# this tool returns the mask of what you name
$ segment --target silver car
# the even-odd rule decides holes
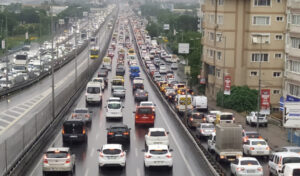
[[[124,87],[125,86],[115,86],[113,90],[112,96],[113,95],[115,97],[125,98],[126,90]]]
[[[72,176],[75,170],[75,155],[73,154],[71,154],[70,148],[66,147],[60,147],[58,148],[49,148],[45,153],[43,156],[43,174],[45,175],[49,173],[66,172]]]
[[[196,137],[199,138],[211,136],[215,131],[215,126],[213,124],[209,123],[201,123],[199,127],[196,130]]]
[[[92,122],[92,117],[91,117],[90,113],[92,113],[92,111],[90,111],[86,108],[76,108],[72,114],[72,118],[81,119],[87,124],[91,124]]]

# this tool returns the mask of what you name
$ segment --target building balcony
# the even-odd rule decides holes
[[[300,56],[300,49],[293,48],[289,45],[286,45],[286,53],[287,53],[291,56]]]
[[[288,70],[285,70],[285,75],[286,79],[291,80],[295,80],[296,81],[300,80],[300,73],[293,72]]]
[[[288,31],[292,33],[300,33],[300,25],[296,25],[291,23],[288,23],[287,26]]]
[[[297,0],[288,0],[287,3],[287,7],[291,9],[300,9],[300,2]]]

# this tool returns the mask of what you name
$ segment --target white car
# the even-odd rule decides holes
[[[140,106],[143,106],[152,107],[155,112],[155,110],[156,104],[152,103],[154,102],[148,101],[141,101],[140,104]]]
[[[99,169],[100,169],[105,166],[118,166],[125,167],[126,165],[126,153],[123,149],[122,145],[120,144],[106,144],[102,146],[102,148],[97,150],[99,153],[98,161]]]
[[[147,150],[142,150],[145,152],[144,155],[144,166],[145,168],[149,168],[151,166],[166,166],[170,168],[174,167],[173,166],[173,161],[171,152],[174,150],[170,149],[169,149],[167,145],[149,145]]]
[[[166,66],[164,65],[160,65],[159,69],[159,73],[162,74],[166,74],[167,70]]]
[[[246,124],[250,125],[251,126],[257,125],[257,114],[258,116],[257,112],[249,112],[251,113],[247,116],[246,117]],[[268,126],[268,120],[266,115],[264,114],[259,114],[258,123],[260,125],[262,125],[266,127]]]
[[[120,101],[110,101],[105,108],[106,108],[106,119],[121,119],[123,118],[122,109],[123,107]]]
[[[149,128],[149,132],[145,135],[145,142],[146,146],[152,145],[159,144],[167,145],[168,147],[169,143],[168,132],[166,132],[164,128]]]
[[[239,176],[263,176],[263,169],[262,167],[256,158],[252,157],[240,157],[242,158],[238,158],[230,164],[231,171],[232,175]]]
[[[178,69],[178,64],[176,63],[172,63],[171,65],[171,69]]]
[[[216,119],[216,114],[221,112],[219,111],[208,111],[210,112],[206,115],[206,119],[208,123],[214,123]]]
[[[199,138],[204,137],[208,137],[212,135],[214,132],[215,134],[215,126],[213,124],[209,123],[200,123],[200,125],[201,126],[197,127],[196,132],[196,137]]]
[[[57,148],[49,148],[45,153],[43,156],[43,174],[46,175],[47,173],[54,172],[66,172],[72,175],[75,170],[75,155],[73,154],[71,154],[70,148],[66,147],[61,147]]]
[[[113,102],[114,101],[121,102],[121,101],[120,97],[109,97],[107,101],[108,102]]]
[[[101,86],[99,82],[88,82],[86,89],[85,100],[86,98],[86,105],[90,104],[91,103],[97,103],[101,105],[102,101],[102,95]]]
[[[92,80],[92,82],[96,82],[100,83],[102,91],[103,90],[105,89],[105,81],[103,77],[94,77]]]
[[[264,139],[254,138],[249,138],[251,139],[247,139],[247,140],[243,145],[243,150],[246,155],[257,156],[269,156],[270,154],[270,148],[266,141]]]

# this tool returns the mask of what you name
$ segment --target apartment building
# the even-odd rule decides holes
[[[203,67],[206,80],[206,91],[208,96],[215,98],[218,91],[222,90],[224,83],[224,77],[230,76],[231,80],[231,85],[241,86],[246,85],[253,89],[258,89],[259,81],[259,76],[261,79],[261,88],[270,90],[271,109],[278,110],[280,97],[282,94],[285,47],[286,11],[286,0],[206,0],[202,7],[204,15],[203,25],[204,35],[202,39],[203,49]]]
[[[284,86],[283,95],[287,101],[300,101],[300,0],[287,0],[287,18],[286,41],[286,46],[285,51],[286,51],[285,55],[286,63],[284,78]]]

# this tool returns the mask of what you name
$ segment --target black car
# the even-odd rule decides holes
[[[87,130],[85,124],[85,122],[81,119],[68,119],[70,120],[66,120],[63,124],[63,127],[62,132],[63,142],[87,142],[87,136],[86,132]]]
[[[120,64],[118,66],[117,64],[116,72],[116,76],[124,76],[125,74],[125,69],[124,65]]]
[[[135,101],[148,101],[148,92],[144,90],[140,89],[137,89],[135,93],[134,92]]]
[[[132,129],[127,127],[129,126],[122,124],[118,124],[110,126],[110,128],[107,128],[107,143],[114,142],[120,142],[118,143],[126,142],[130,143],[130,130]]]

